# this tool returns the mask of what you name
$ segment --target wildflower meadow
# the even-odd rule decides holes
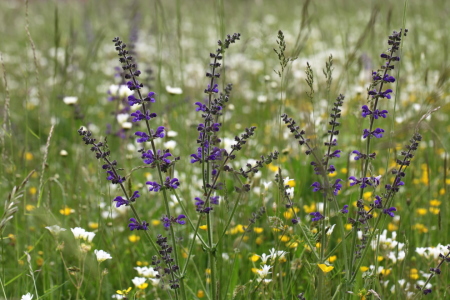
[[[174,299],[178,300],[199,299],[450,299],[450,242],[448,165],[450,121],[449,6],[446,0],[364,1],[166,0],[4,0],[0,2],[1,33],[0,38],[0,147],[2,162],[0,169],[1,220],[0,299]]]

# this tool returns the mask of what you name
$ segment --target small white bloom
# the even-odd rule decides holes
[[[269,250],[270,254],[270,255],[272,258],[273,259],[280,258],[278,259],[283,259],[285,254],[286,254],[286,252],[281,250],[279,251],[278,251],[274,248],[273,248]]]
[[[119,114],[116,116],[117,120],[118,123],[121,124],[122,124],[128,121],[129,116],[130,115],[125,113],[123,114]]]
[[[85,235],[85,236],[86,237],[82,238],[88,242],[92,242],[93,238],[95,237],[95,233],[93,232],[87,232],[86,230]]]
[[[83,239],[83,237],[86,231],[84,231],[86,230],[80,227],[74,227],[76,228],[71,228],[72,233],[73,232],[75,239]]]
[[[63,98],[63,102],[67,105],[73,105],[77,103],[78,99],[78,97],[71,96],[67,96]]]
[[[97,258],[97,261],[101,263],[102,262],[108,259],[112,259],[112,258],[110,254],[102,250],[97,250],[97,248],[94,252]]]
[[[176,131],[170,130],[167,132],[167,137],[174,137],[178,135],[178,133]]]
[[[136,277],[132,279],[133,284],[137,287],[138,287],[145,283],[146,282],[146,278],[142,277]]]
[[[78,227],[74,228],[70,228],[73,233],[75,238],[78,239],[82,239],[88,242],[92,242],[93,238],[94,238],[95,234],[94,232],[87,232],[85,229]]]
[[[331,236],[332,233],[336,225],[337,224],[333,224],[328,230],[327,232],[326,230],[326,234],[329,236]]]
[[[263,183],[265,191],[269,191],[268,190],[272,183],[272,181],[267,182],[263,181],[262,183]]]
[[[30,293],[26,293],[28,294],[22,296],[21,300],[30,300],[35,296]]]
[[[267,96],[265,95],[260,95],[257,97],[257,101],[261,103],[263,103],[267,102]]]
[[[67,151],[63,149],[64,150],[61,150],[59,154],[61,154],[59,155],[65,157],[69,154],[68,153]]]
[[[159,282],[160,282],[160,278],[149,278],[150,282],[151,280],[152,286],[158,286]]]
[[[176,142],[176,141],[175,141],[172,140],[168,141],[164,143],[164,147],[167,149],[172,150],[175,148],[177,143]]]
[[[62,228],[57,225],[53,225],[51,226],[44,227],[47,229],[51,232],[52,235],[57,236],[58,236],[60,232],[65,231],[67,230],[64,228]]]
[[[121,126],[122,128],[128,130],[126,129],[131,129],[132,127],[132,123],[130,122],[123,122],[122,124],[121,122]]]
[[[257,270],[258,276],[259,274],[260,279],[264,279],[266,277],[273,272],[269,272],[272,267],[273,266],[267,265],[262,265],[262,269],[261,270]]]
[[[183,93],[182,89],[178,87],[172,87],[168,85],[166,87],[166,91],[170,94],[174,95],[178,95]]]
[[[149,277],[153,278],[157,276],[155,275],[158,275],[158,272],[153,269],[154,268],[148,267],[136,267],[133,269],[137,270],[138,274],[141,276],[149,278]]]
[[[257,255],[260,257],[263,264],[266,264],[268,259],[272,257],[271,255],[266,255],[264,252],[261,256]]]

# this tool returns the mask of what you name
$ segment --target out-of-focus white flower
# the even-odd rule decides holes
[[[64,157],[68,156],[68,152],[66,150],[62,149],[59,153],[60,156]]]
[[[76,228],[71,228],[71,230],[74,235],[75,239],[82,239],[86,231],[86,230],[80,227],[74,227]]]
[[[178,95],[183,93],[182,89],[179,87],[172,87],[168,85],[166,87],[166,91],[170,94],[174,95]]]
[[[51,232],[52,235],[57,236],[58,236],[60,232],[65,231],[67,230],[64,228],[62,228],[57,225],[53,225],[51,226],[44,227],[47,229]]]
[[[149,278],[150,282],[151,280],[152,286],[158,286],[160,281],[160,278]]]
[[[267,265],[262,265],[262,269],[258,270],[257,269],[258,276],[259,274],[258,282],[259,282],[264,279],[270,274],[273,272],[269,272],[272,267],[273,266]]]
[[[71,228],[71,230],[73,233],[75,238],[78,239],[82,239],[88,242],[92,242],[93,238],[94,238],[95,234],[94,232],[88,232],[84,229],[79,227],[74,227],[76,228]]]
[[[333,224],[326,232],[326,233],[329,237],[332,233],[336,225],[337,224]]]
[[[171,130],[170,129],[167,133],[167,137],[174,137],[178,135],[178,132]]]
[[[132,127],[132,123],[130,122],[123,122],[122,124],[121,122],[121,127],[124,129],[131,129]]]
[[[267,96],[265,95],[260,95],[257,97],[257,101],[261,103],[263,103],[267,102]]]
[[[97,248],[94,252],[97,258],[97,261],[101,263],[102,262],[108,259],[112,259],[112,258],[110,254],[102,250],[97,250]]]
[[[78,99],[78,97],[72,96],[67,96],[63,98],[63,102],[67,105],[73,105],[77,103]]]
[[[281,250],[279,251],[278,251],[274,248],[270,249],[269,248],[270,255],[272,258],[273,259],[279,258],[280,259],[284,259],[284,254],[285,256],[286,252]]]
[[[267,182],[263,181],[262,183],[263,183],[265,191],[269,191],[268,190],[272,183],[272,181]]]
[[[133,269],[137,270],[138,274],[141,276],[149,278],[153,278],[157,276],[155,275],[158,275],[158,272],[153,269],[154,268],[148,267],[136,267]]]
[[[111,85],[108,90],[110,95],[121,98],[125,98],[133,94],[134,92],[129,89],[127,85]]]
[[[148,283],[146,283],[146,278],[142,277],[136,277],[132,279],[133,284],[138,288],[141,289],[145,289],[148,285]]]
[[[123,114],[117,114],[116,118],[118,123],[120,124],[124,124],[123,123],[128,121],[129,116],[130,115],[125,113]]]
[[[175,148],[177,143],[176,142],[176,141],[175,141],[172,140],[168,141],[164,143],[164,147],[167,149],[172,150]]]
[[[35,296],[30,293],[26,293],[28,294],[22,296],[21,299],[22,300],[30,300]]]
[[[271,255],[266,255],[264,252],[261,256],[257,255],[260,257],[263,264],[266,264],[268,259],[272,257]]]

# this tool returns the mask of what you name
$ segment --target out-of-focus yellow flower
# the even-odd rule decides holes
[[[256,272],[260,269],[256,268],[251,268],[251,271],[254,273],[258,273]]]
[[[341,168],[340,172],[344,174],[347,174],[348,173],[348,169],[346,168]]]
[[[159,220],[155,220],[157,219],[151,221],[151,222],[153,226],[157,226],[161,224],[161,221]]]
[[[391,222],[391,223],[388,224],[388,230],[390,231],[394,231],[398,230],[398,226],[395,224]]]
[[[28,152],[25,153],[25,158],[27,161],[31,161],[34,157],[32,153]]]
[[[290,248],[294,248],[298,247],[299,243],[297,242],[290,242],[285,245]]]
[[[410,271],[410,275],[409,275],[411,279],[415,280],[419,279],[419,277],[418,270],[414,268],[413,267]]]
[[[315,248],[320,248],[321,247],[321,243],[319,242],[317,242],[315,246],[317,247]]]
[[[273,165],[272,163],[268,165],[269,170],[271,170],[273,172],[278,172],[278,168],[280,167]]]
[[[308,206],[309,205],[305,205],[303,206],[303,210],[304,210],[306,214],[308,214],[316,211],[316,207],[315,203],[312,204]]]
[[[382,268],[381,273],[383,276],[387,276],[391,273],[391,269],[383,269]]]
[[[384,260],[384,257],[382,256],[378,256],[377,258],[378,262],[380,262]]]
[[[29,190],[29,194],[31,195],[35,195],[37,192],[37,188],[35,187],[30,187]]]
[[[67,216],[75,212],[75,210],[68,207],[69,206],[64,206],[63,208],[59,210],[60,214]]]
[[[426,233],[428,232],[428,228],[425,225],[418,223],[414,225],[413,224],[412,229],[418,230],[421,233]]]
[[[135,243],[139,241],[140,240],[140,236],[133,234],[129,236],[128,239],[130,242]]]
[[[363,198],[364,200],[368,200],[372,197],[373,193],[370,191],[366,192],[363,193]]]
[[[348,223],[346,224],[344,225],[346,226],[344,226],[346,230],[351,230],[353,226],[351,225],[353,224]]]
[[[34,210],[36,207],[34,205],[28,204],[25,206],[26,211],[30,211],[29,212]]]
[[[132,287],[129,287],[129,288],[125,290],[126,289],[122,290],[117,290],[116,293],[120,295],[124,295],[125,296],[131,291]]]
[[[335,255],[331,256],[328,258],[329,263],[332,263],[337,260],[337,256]]]
[[[337,176],[337,172],[332,172],[334,173],[329,173],[328,175],[329,177],[333,177]]]
[[[441,188],[439,191],[439,195],[445,195],[446,192],[445,188]]]
[[[11,244],[14,244],[16,242],[16,238],[14,234],[8,234],[8,238],[9,238]]]
[[[88,225],[89,228],[94,229],[98,229],[99,225],[97,222],[89,222]]]
[[[360,269],[362,272],[366,272],[369,268],[370,267],[362,266],[361,265]]]
[[[292,211],[290,210],[286,211],[283,213],[284,218],[287,219],[292,219],[294,215]]]
[[[202,225],[198,227],[203,230],[207,230],[208,226],[206,225]]]
[[[440,210],[439,208],[435,207],[430,207],[429,210],[431,213],[436,215],[439,214]]]
[[[255,242],[257,245],[261,245],[262,244],[264,240],[262,236],[261,238],[260,236],[256,238]]]
[[[417,214],[422,215],[426,215],[427,211],[427,209],[423,208],[419,208],[416,210]]]
[[[148,262],[144,261],[137,261],[136,264],[138,266],[147,266],[150,264]]]
[[[291,239],[287,236],[285,235],[283,235],[279,237],[280,241],[283,242],[287,242]]]
[[[335,268],[332,266],[328,266],[325,264],[318,264],[318,267],[325,273],[327,273],[333,270]]]
[[[261,227],[254,227],[254,232],[258,234],[262,233],[264,229]]]
[[[198,290],[197,293],[197,297],[200,298],[204,298],[205,296],[205,294],[203,290]]]
[[[433,206],[437,207],[441,205],[441,201],[437,200],[438,199],[434,199],[430,201],[430,205]]]
[[[259,255],[253,254],[254,255],[250,256],[250,260],[253,262],[255,262],[259,260],[260,256]]]
[[[42,266],[44,261],[45,260],[41,257],[37,257],[39,258],[36,258],[36,262],[37,266]]]

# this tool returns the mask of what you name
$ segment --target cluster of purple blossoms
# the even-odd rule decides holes
[[[137,191],[135,191],[132,196],[131,196],[129,200],[122,198],[124,197],[118,196],[112,201],[115,201],[116,203],[116,207],[118,208],[123,205],[127,206],[131,203],[129,202],[135,202],[136,199],[140,197],[139,192]]]
[[[350,182],[350,186],[359,185],[361,186],[359,187],[363,189],[366,188],[368,186],[377,187],[380,183],[380,181],[381,175],[379,176],[365,177],[361,178],[357,178],[354,176],[350,176],[348,179],[353,182]]]
[[[196,202],[195,203],[196,207],[196,211],[200,213],[204,213],[208,214],[209,212],[213,210],[213,208],[211,207],[205,207],[205,201],[198,197],[195,197]],[[218,205],[219,203],[219,196],[211,196],[210,199],[209,203],[211,204]]]
[[[142,223],[141,223],[137,220],[135,218],[131,218],[129,219],[130,223],[129,222],[128,226],[130,230],[130,231],[137,230],[148,230],[149,223],[142,221]]]
[[[161,219],[162,223],[163,221],[163,225],[165,228],[169,228],[171,225],[172,224],[177,223],[181,225],[187,224],[185,220],[182,220],[186,218],[186,216],[182,214],[180,214],[180,215],[176,217],[172,216],[171,217],[165,216],[164,215]]]

